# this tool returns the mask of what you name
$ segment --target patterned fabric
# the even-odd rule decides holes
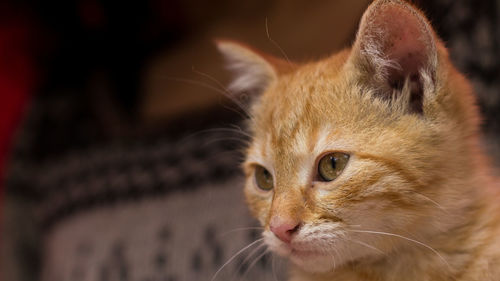
[[[166,196],[160,196],[125,202],[94,209],[75,215],[52,231],[46,240],[46,251],[43,256],[44,266],[41,280],[51,281],[68,280],[136,280],[140,281],[153,280],[209,280],[220,267],[234,254],[247,245],[258,239],[260,235],[258,230],[242,230],[253,224],[241,199],[241,177],[236,178],[223,184],[200,184],[198,190],[174,192]],[[243,264],[246,259],[250,263],[265,251],[257,245],[240,255],[217,275],[217,280],[254,280],[271,279],[271,256],[260,259],[252,271],[247,272]]]
[[[109,137],[104,134],[101,123],[84,112],[92,112],[78,96],[41,97],[36,102],[21,134],[9,169],[8,196],[9,205],[6,226],[6,247],[8,257],[17,256],[17,264],[11,259],[3,265],[7,276],[4,280],[97,280],[101,281],[128,280],[206,280],[212,277],[222,265],[241,249],[260,238],[260,231],[248,213],[242,193],[243,181],[239,166],[241,145],[246,140],[237,127],[227,125],[241,123],[239,115],[217,108],[218,113],[206,112],[194,118],[181,120],[161,134],[135,137]],[[259,241],[241,253],[218,273],[215,280],[247,280],[271,278],[273,261]],[[282,272],[284,262],[274,262],[275,272]]]

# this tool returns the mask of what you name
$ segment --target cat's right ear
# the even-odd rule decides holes
[[[237,42],[229,40],[215,40],[216,46],[226,59],[228,63],[228,68],[233,72],[235,76],[229,86],[229,90],[237,95],[243,93],[251,95],[255,95],[263,92],[280,74],[288,71],[294,66],[290,63],[261,52]]]
[[[438,49],[440,42],[425,16],[415,7],[401,0],[375,0],[368,8],[362,18],[350,58],[350,63],[361,75],[360,81],[375,89],[381,96],[389,98],[404,93],[409,93],[410,103],[410,111],[415,112],[422,112],[424,93],[429,93],[434,86],[438,64]]]

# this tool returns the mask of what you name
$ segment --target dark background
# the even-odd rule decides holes
[[[83,0],[79,1],[9,1],[3,4],[3,22],[16,22],[23,27],[24,47],[32,59],[37,79],[35,94],[38,97],[63,94],[82,96],[82,101],[99,105],[91,105],[101,122],[115,122],[110,127],[117,128],[114,133],[129,133],[141,127],[162,123],[188,111],[206,107],[217,93],[205,94],[206,90],[198,86],[188,90],[174,81],[168,81],[167,77],[173,77],[200,80],[204,78],[193,74],[193,68],[203,71],[224,83],[228,80],[220,66],[220,61],[211,43],[212,38],[227,37],[241,40],[277,55],[281,55],[267,38],[264,25],[267,18],[271,36],[279,43],[291,58],[301,60],[321,57],[349,44],[353,37],[358,18],[368,1],[333,1],[329,4],[310,4],[303,1],[231,1],[227,0],[205,1],[156,0],[123,2],[100,0]],[[499,40],[497,1],[442,1],[415,1],[428,15],[439,34],[447,44],[457,66],[474,81],[480,98],[479,102],[485,117],[485,129],[489,134],[500,130],[496,117],[499,107],[497,82],[499,73],[497,56]],[[192,92],[193,98],[180,97],[178,91]],[[299,15],[308,13],[315,15],[310,17]],[[163,81],[158,82],[158,76],[163,76]],[[319,10],[328,10],[320,15]],[[180,57],[177,62],[172,56]]]

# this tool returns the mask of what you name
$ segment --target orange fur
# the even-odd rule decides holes
[[[254,65],[245,75],[254,77],[251,88],[264,89],[252,106],[250,128],[254,137],[247,151],[245,192],[250,209],[265,228],[264,237],[271,250],[290,258],[293,266],[290,280],[500,280],[500,247],[498,197],[487,159],[480,148],[479,115],[471,85],[451,64],[447,52],[420,11],[406,3],[398,0],[377,0],[369,7],[362,20],[354,47],[320,61],[294,65],[263,56],[234,42],[220,41],[218,47],[245,72],[245,64]],[[318,158],[331,151],[350,153],[349,164],[338,178],[330,182],[315,180]],[[270,220],[275,217],[300,222],[300,226],[289,245],[281,241],[269,230]],[[255,165],[263,166],[273,175],[274,187],[272,191],[259,190],[254,181]],[[391,82],[403,74],[406,78],[401,88],[393,88]],[[409,75],[420,77],[410,82]]]

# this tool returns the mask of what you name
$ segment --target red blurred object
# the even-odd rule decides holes
[[[19,125],[21,119],[34,87],[35,83],[33,50],[31,36],[33,33],[29,21],[25,18],[12,16],[7,19],[4,18],[0,24],[0,217],[2,217],[5,177],[5,167],[14,134]]]

